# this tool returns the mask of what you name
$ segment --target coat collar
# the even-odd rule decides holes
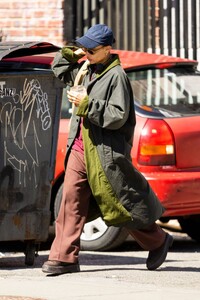
[[[89,65],[88,68],[89,72],[95,72],[96,74],[96,78],[98,78],[107,72],[112,68],[116,66],[116,65],[120,65],[120,60],[118,55],[116,54],[111,54],[111,58],[109,60],[106,64],[99,64]]]

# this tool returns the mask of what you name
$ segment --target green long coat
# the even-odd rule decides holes
[[[85,75],[82,83],[87,89],[88,96],[83,99],[73,115],[68,140],[68,146],[66,157],[66,163],[79,126],[81,117],[83,118],[82,135],[83,133],[84,153],[88,180],[92,193],[97,205],[99,213],[107,225],[124,226],[136,229],[142,229],[147,227],[161,217],[164,210],[162,206],[143,175],[135,169],[132,163],[130,155],[135,124],[135,115],[132,89],[129,80],[120,64],[119,57],[113,54],[110,63],[99,73],[95,79],[89,81],[89,74]],[[81,66],[78,62],[78,58],[73,53],[70,48],[65,47],[55,57],[52,67],[55,75],[62,81],[67,84],[72,86],[77,73]]]

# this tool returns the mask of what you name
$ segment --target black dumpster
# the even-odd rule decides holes
[[[10,51],[10,54],[3,58],[0,62],[0,241],[23,241],[25,244],[25,264],[29,265],[33,264],[36,251],[39,244],[48,238],[50,219],[51,215],[50,208],[51,183],[54,173],[57,142],[60,114],[61,98],[62,89],[60,83],[54,76],[50,68],[50,63],[52,59],[48,53],[52,51],[52,45],[49,46],[49,50],[45,49],[45,51],[35,43],[27,47],[28,50],[33,49],[31,53]],[[4,45],[0,42],[0,51]],[[53,50],[57,51],[56,46]],[[23,50],[27,48],[22,46]],[[7,54],[8,48],[5,49]]]

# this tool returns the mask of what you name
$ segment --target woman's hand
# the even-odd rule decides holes
[[[86,53],[84,52],[82,48],[78,48],[78,49],[74,51],[75,54],[82,57],[83,55],[84,57]]]
[[[67,90],[67,95],[69,102],[70,102],[76,106],[79,106],[80,102],[84,99],[87,94],[86,89],[83,87],[80,88],[83,90],[79,91],[75,91],[76,88],[80,89],[79,85],[78,87],[75,87],[71,88],[68,92]]]

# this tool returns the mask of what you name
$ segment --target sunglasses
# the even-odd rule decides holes
[[[89,54],[94,55],[100,50],[105,46],[103,46],[97,49],[94,49],[82,48],[84,52],[88,52]]]

